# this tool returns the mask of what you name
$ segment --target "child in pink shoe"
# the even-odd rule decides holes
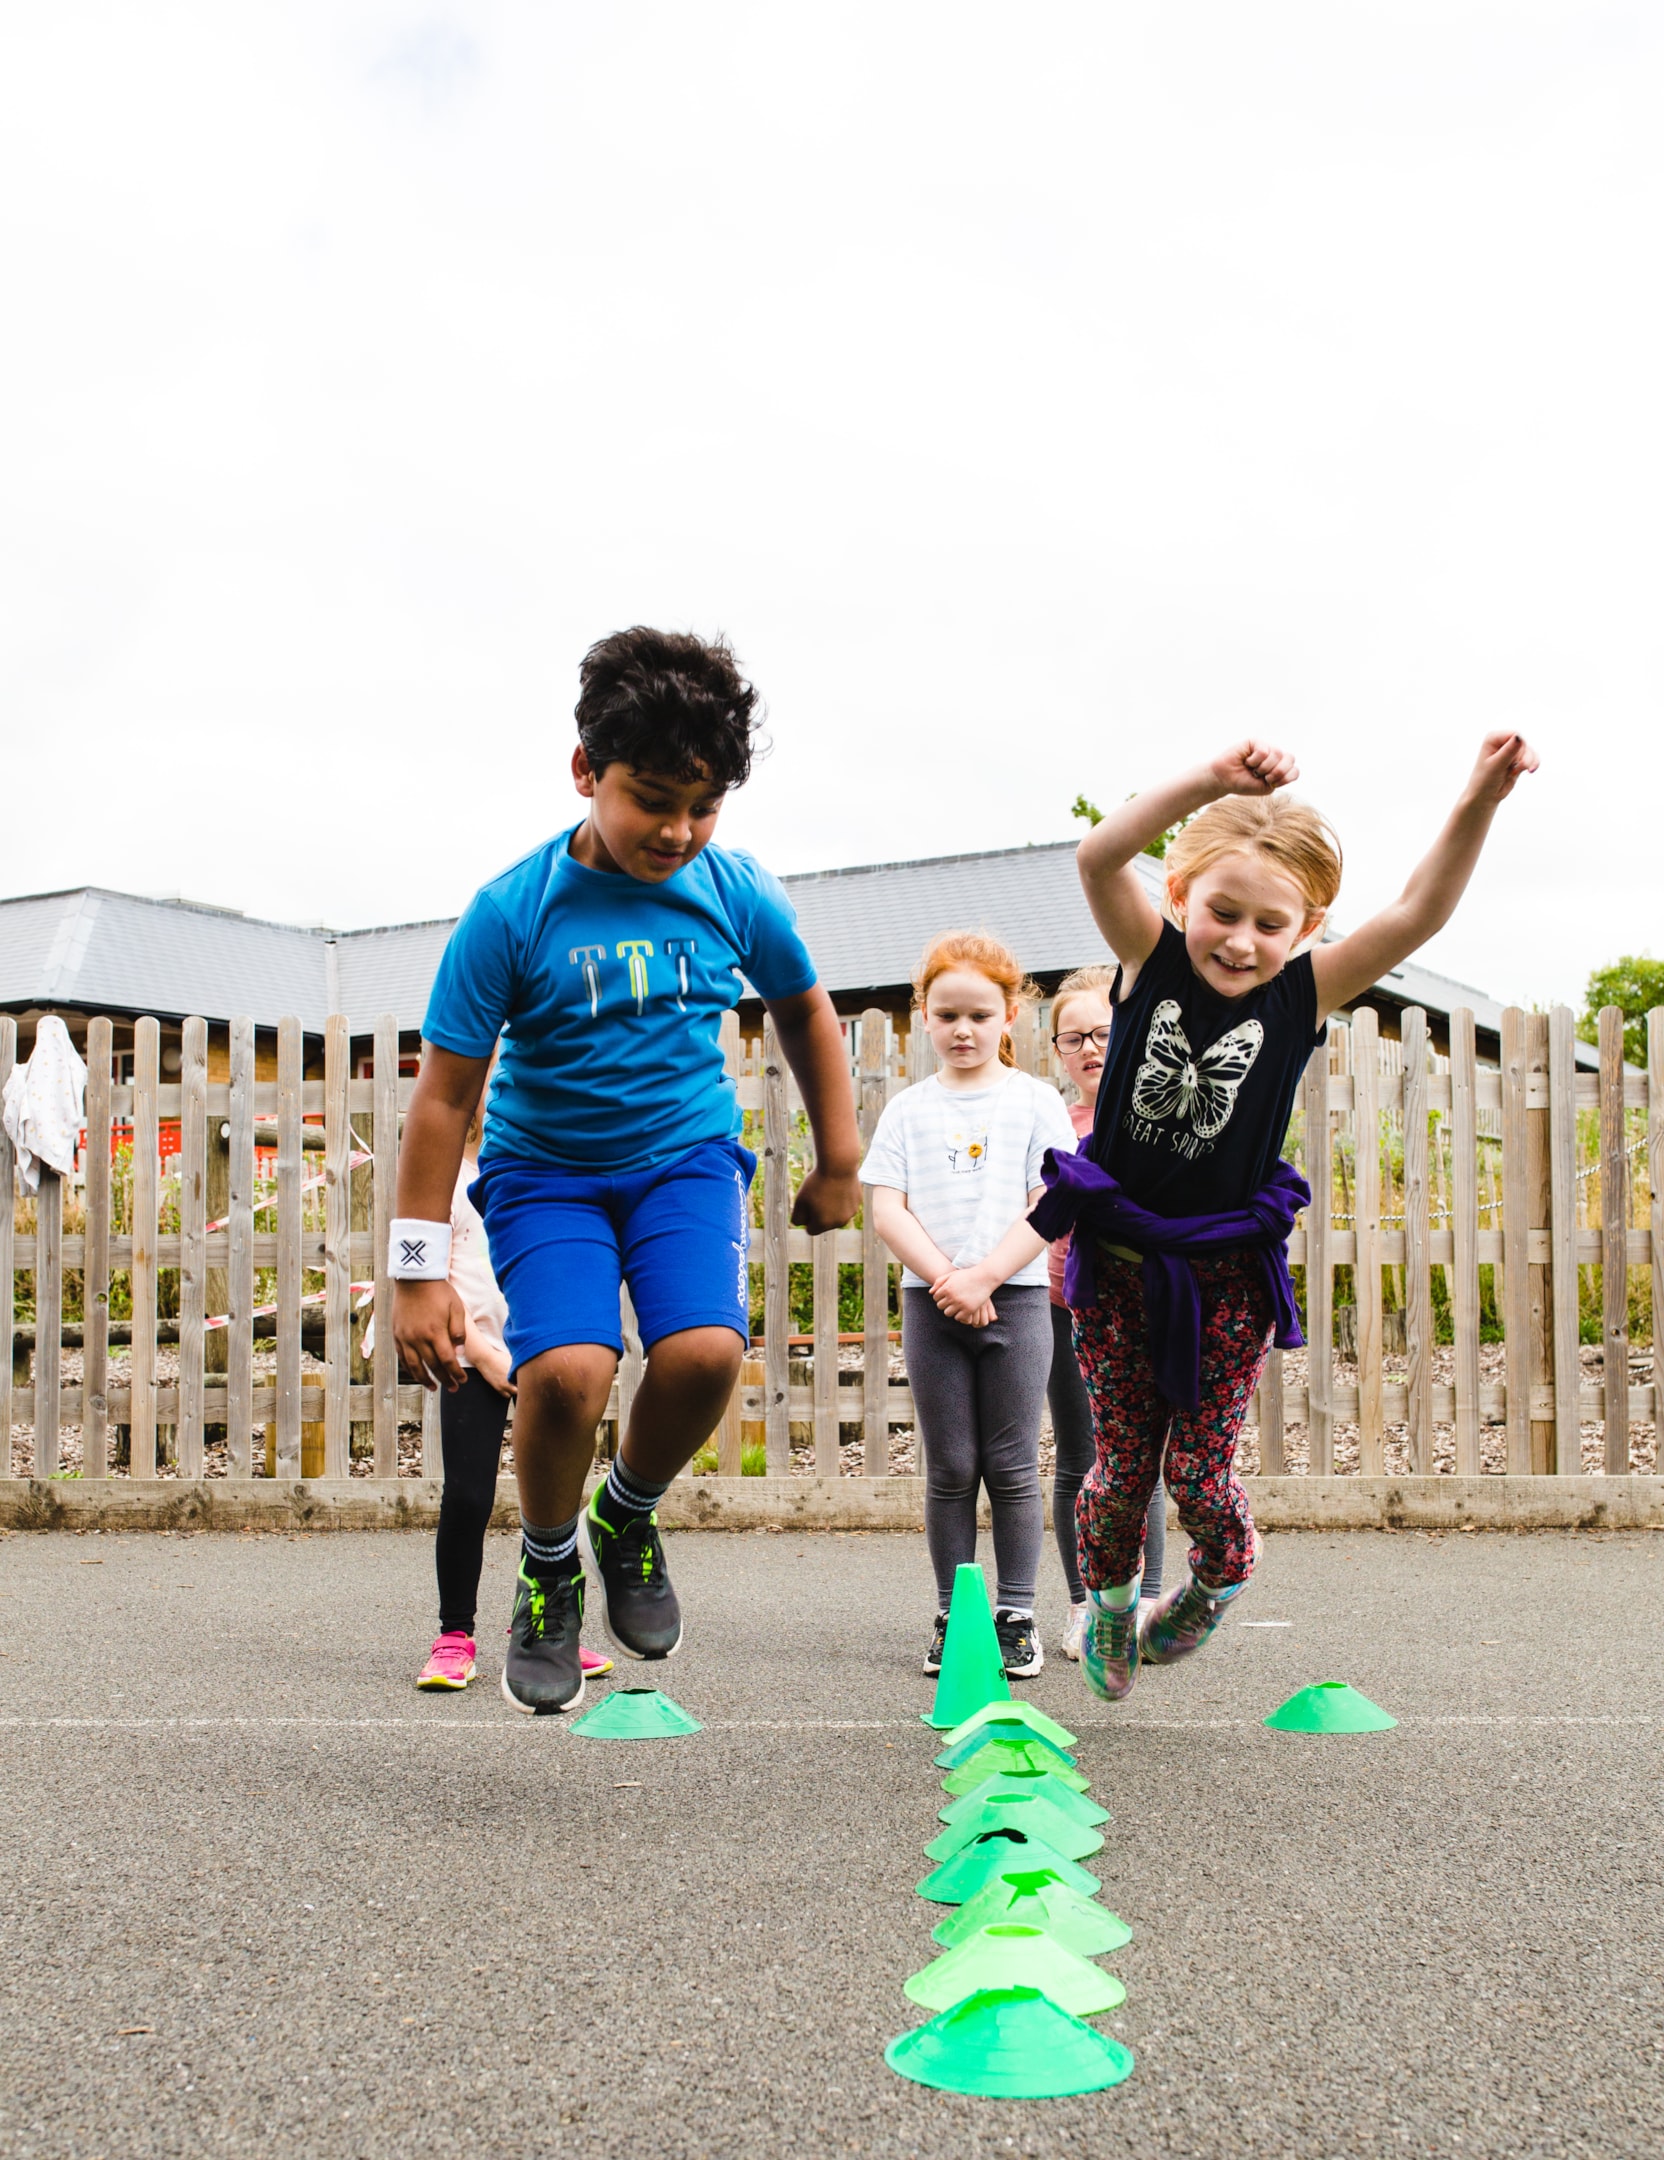
[[[1076,1508],[1081,1570],[1090,1609],[1080,1664],[1090,1690],[1111,1701],[1129,1693],[1140,1663],[1170,1664],[1203,1644],[1252,1575],[1260,1544],[1233,1460],[1239,1433],[1271,1344],[1302,1342],[1287,1256],[1287,1232],[1311,1193],[1280,1152],[1300,1078],[1331,1014],[1360,996],[1448,922],[1471,877],[1498,807],[1538,758],[1521,736],[1490,734],[1445,826],[1397,899],[1337,942],[1317,942],[1342,878],[1339,846],[1321,816],[1281,792],[1298,776],[1292,756],[1252,739],[1124,804],[1095,827],[1079,849],[1079,868],[1092,913],[1120,964],[1111,996],[1114,1018],[1088,1147],[1045,1160],[1046,1195],[1028,1219],[1049,1240],[1074,1230],[1063,1286],[1075,1319],[1075,1347],[1093,1407],[1096,1455]],[[1163,1473],[1190,1542],[1190,1578],[1138,1614],[1147,1509]],[[1153,907],[1135,859],[1175,824],[1184,828],[1165,849],[1167,919]]]
[[[477,1649],[473,1631],[485,1533],[491,1517],[509,1406],[515,1393],[503,1331],[508,1309],[492,1270],[483,1221],[467,1196],[478,1173],[477,1158],[483,1130],[483,1097],[470,1125],[451,1207],[452,1242],[450,1280],[463,1304],[467,1324],[459,1359],[467,1370],[462,1387],[440,1395],[443,1484],[435,1551],[439,1596],[439,1632],[417,1684],[423,1690],[459,1690],[475,1678]],[[612,1661],[583,1648],[579,1655],[585,1677],[610,1672]]]

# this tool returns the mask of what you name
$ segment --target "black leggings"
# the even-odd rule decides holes
[[[1079,1567],[1075,1503],[1096,1455],[1091,1402],[1074,1353],[1071,1316],[1067,1308],[1054,1304],[1050,1307],[1053,1337],[1053,1353],[1047,1389],[1055,1442],[1055,1461],[1052,1507],[1054,1531],[1072,1604],[1086,1599]],[[1162,1587],[1165,1541],[1165,1491],[1159,1476],[1148,1510],[1145,1529],[1142,1596],[1153,1597]]]
[[[462,1385],[455,1393],[440,1393],[443,1482],[435,1549],[440,1632],[459,1630],[473,1635],[484,1542],[495,1500],[497,1475],[510,1401],[470,1368]]]

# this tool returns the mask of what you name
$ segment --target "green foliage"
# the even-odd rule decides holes
[[[1071,816],[1084,821],[1094,828],[1103,821],[1104,815],[1101,809],[1082,794],[1077,795],[1071,807]],[[1148,843],[1143,852],[1158,859],[1164,859],[1168,844],[1182,828],[1185,819]],[[1129,801],[1136,798],[1130,795],[1124,799]]]
[[[1655,1007],[1664,1007],[1664,961],[1642,954],[1624,956],[1591,974],[1586,991],[1586,1008],[1575,1029],[1579,1037],[1590,1044],[1598,1042],[1598,1016],[1602,1007],[1618,1006],[1625,1013],[1624,1052],[1627,1062],[1644,1067],[1647,1061],[1646,1014]]]
[[[760,1443],[742,1443],[741,1460],[741,1475],[746,1476],[767,1476],[766,1447]],[[718,1470],[718,1452],[714,1442],[706,1442],[694,1455],[690,1468],[694,1476],[716,1475]]]

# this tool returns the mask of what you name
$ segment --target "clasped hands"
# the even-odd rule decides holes
[[[948,1268],[930,1284],[930,1293],[938,1308],[949,1318],[972,1327],[986,1327],[998,1317],[990,1295],[998,1286],[980,1267]]]

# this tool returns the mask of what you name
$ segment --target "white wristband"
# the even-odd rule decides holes
[[[451,1224],[413,1219],[395,1219],[391,1225],[388,1264],[389,1275],[396,1281],[446,1280],[449,1272],[452,1237]]]

